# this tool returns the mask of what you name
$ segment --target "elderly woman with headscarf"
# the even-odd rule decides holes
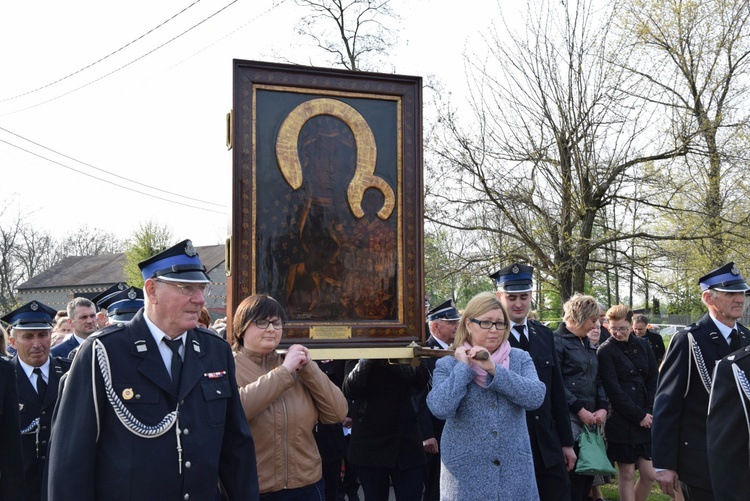
[[[443,500],[483,500],[492,499],[539,500],[535,480],[533,458],[526,425],[526,411],[538,408],[544,400],[546,386],[538,379],[533,362],[527,352],[509,346],[508,314],[493,293],[481,293],[469,301],[459,323],[454,342],[455,357],[444,357],[437,362],[433,377],[433,387],[427,398],[427,405],[435,416],[446,421],[440,445],[441,455],[440,495]]]

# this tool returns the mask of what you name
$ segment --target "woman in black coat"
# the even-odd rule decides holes
[[[570,414],[573,437],[577,441],[584,425],[592,429],[603,424],[607,415],[607,399],[599,376],[596,350],[588,338],[589,332],[598,325],[599,307],[594,297],[577,293],[563,305],[564,313],[563,322],[555,333],[554,342],[565,388],[566,401]],[[569,472],[571,483],[571,501],[582,501],[586,499],[590,491],[594,479],[592,475],[577,474],[574,469]],[[579,451],[577,444],[574,449],[577,456]]]
[[[625,305],[617,305],[607,310],[611,337],[601,345],[597,353],[600,375],[611,406],[612,413],[605,426],[609,459],[617,463],[618,473],[618,488],[621,500],[646,501],[655,479],[655,473],[651,460],[651,432],[652,410],[656,389],[658,371],[654,353],[648,343],[631,332],[633,311]],[[633,482],[636,464],[641,474],[634,487]]]

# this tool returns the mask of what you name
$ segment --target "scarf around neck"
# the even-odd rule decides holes
[[[490,357],[496,365],[502,366],[506,369],[509,369],[509,356],[511,349],[510,343],[506,339],[495,352],[491,353]],[[469,366],[475,373],[474,382],[485,389],[487,386],[486,382],[487,372],[472,361]],[[468,350],[469,350],[473,347],[468,342],[464,342],[462,346]]]

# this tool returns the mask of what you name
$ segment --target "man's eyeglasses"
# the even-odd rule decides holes
[[[263,329],[267,329],[269,325],[272,325],[275,330],[279,330],[282,329],[284,324],[282,320],[278,319],[278,320],[271,321],[267,319],[261,320],[255,320],[254,322],[258,328]]]
[[[631,332],[629,327],[611,327],[609,328],[610,332],[625,333]]]
[[[496,330],[500,331],[506,329],[508,325],[508,322],[501,321],[493,322],[489,320],[478,320],[475,318],[471,318],[470,321],[476,324],[481,328],[487,330],[491,329],[494,326]]]
[[[212,289],[209,284],[191,284],[187,285],[174,283],[169,281],[155,280],[157,282],[167,284],[179,288],[181,293],[186,296],[194,296],[199,290],[203,295],[205,297],[209,297],[211,293]]]

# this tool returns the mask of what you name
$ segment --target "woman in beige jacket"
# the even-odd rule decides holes
[[[298,500],[303,501],[324,499],[321,459],[313,435],[313,430],[317,423],[331,424],[343,421],[347,412],[347,402],[340,389],[336,387],[311,359],[307,348],[298,344],[292,345],[284,358],[275,351],[281,339],[283,326],[287,317],[283,307],[268,295],[253,295],[240,302],[233,319],[234,349],[237,382],[242,403],[255,443],[260,492],[263,500]]]

